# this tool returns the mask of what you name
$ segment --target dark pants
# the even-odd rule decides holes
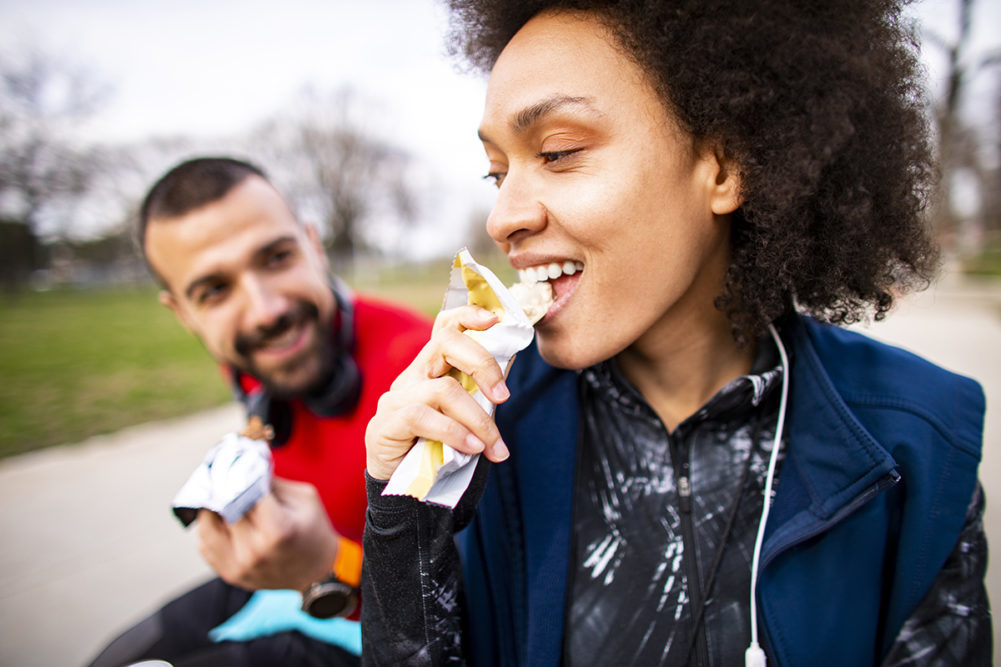
[[[283,632],[244,642],[213,642],[208,637],[209,630],[221,624],[244,606],[252,593],[227,584],[220,579],[214,579],[175,599],[116,638],[99,654],[89,667],[117,667],[141,660],[158,659],[167,661],[176,667],[219,667],[324,666],[345,667],[359,665],[359,659],[341,648],[312,638],[296,631]]]

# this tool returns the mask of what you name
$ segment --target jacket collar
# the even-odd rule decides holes
[[[880,445],[852,413],[826,369],[831,364],[852,363],[844,359],[826,359],[816,344],[817,337],[830,334],[834,328],[803,316],[789,319],[783,328],[783,338],[792,349],[790,389],[784,442],[789,443],[766,533],[766,540],[762,560],[764,565],[782,549],[821,530],[838,520],[856,506],[898,479],[895,461],[886,449]]]

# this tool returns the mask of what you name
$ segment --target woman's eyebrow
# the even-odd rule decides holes
[[[590,97],[574,96],[559,94],[555,94],[520,110],[514,115],[510,124],[513,131],[517,134],[523,134],[533,126],[546,117],[564,108],[578,106],[593,112],[597,112]],[[490,141],[481,129],[477,134],[482,141]]]
[[[593,109],[590,98],[564,95],[555,95],[523,109],[516,114],[511,124],[513,130],[517,133],[523,133],[550,114],[569,106],[582,106]]]

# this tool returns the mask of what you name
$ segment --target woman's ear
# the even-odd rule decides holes
[[[712,212],[717,215],[725,215],[733,213],[743,204],[742,183],[739,171],[739,165],[733,160],[727,157],[719,147],[714,147],[708,157],[712,165],[713,181],[710,185],[710,204]]]

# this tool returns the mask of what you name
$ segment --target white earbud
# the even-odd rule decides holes
[[[745,667],[766,667],[766,657],[764,651],[754,641],[745,651]]]

